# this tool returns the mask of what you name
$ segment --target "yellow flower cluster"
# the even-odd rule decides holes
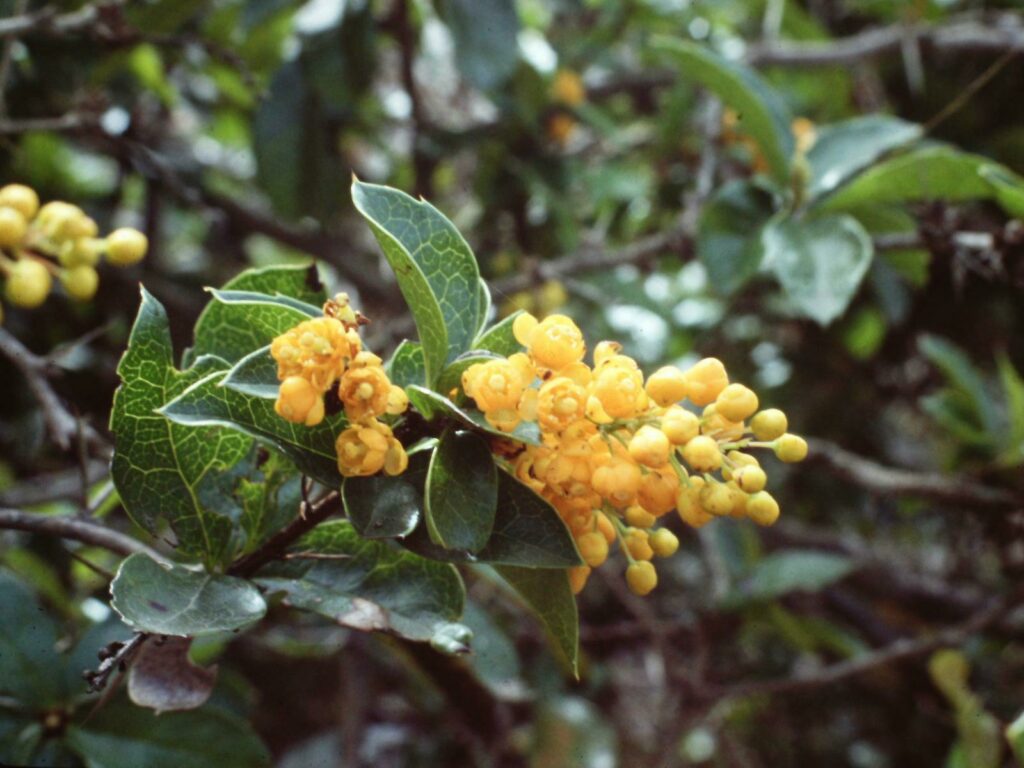
[[[573,533],[585,565],[569,571],[574,591],[582,590],[592,569],[605,561],[617,540],[629,564],[626,574],[628,585],[636,594],[647,594],[658,584],[652,558],[672,556],[680,542],[665,528],[655,529],[656,520],[674,510],[688,524],[698,528],[718,516],[746,517],[762,525],[771,525],[779,515],[778,502],[765,490],[766,474],[746,448],[771,448],[783,462],[801,461],[808,451],[804,439],[788,433],[786,416],[777,409],[760,410],[756,393],[741,384],[730,382],[722,362],[706,357],[685,372],[673,366],[661,368],[646,379],[636,362],[616,342],[602,341],[594,350],[592,367],[584,363],[585,343],[581,331],[569,317],[555,314],[540,321],[526,312],[515,319],[512,331],[526,352],[471,365],[463,374],[462,387],[493,427],[509,433],[525,420],[539,425],[543,445],[531,446],[508,460],[517,477],[552,504]]]
[[[98,237],[98,224],[78,207],[62,201],[53,201],[41,206],[36,190],[23,185],[11,184],[0,188],[0,273],[5,277],[5,296],[13,305],[33,309],[43,303],[51,291],[55,276],[71,298],[85,302],[95,295],[99,281],[96,266],[102,256],[114,266],[125,266],[136,263],[144,257],[149,246],[144,233],[128,228],[117,229],[104,238]]]
[[[392,384],[382,366],[381,358],[362,347],[362,341],[358,331],[362,318],[351,306],[347,294],[340,294],[325,304],[324,316],[306,321],[275,338],[271,345],[271,354],[277,363],[280,385],[274,411],[291,423],[315,426],[325,418],[325,395],[334,388],[350,424],[336,439],[336,448],[339,472],[345,476],[363,476],[375,474],[383,469],[388,474],[397,476],[407,468],[408,458],[402,445],[393,435],[389,426],[378,420],[381,416],[401,414],[409,405],[404,390]]]

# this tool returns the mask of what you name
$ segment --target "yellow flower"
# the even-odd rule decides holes
[[[715,358],[704,358],[689,369],[685,375],[687,386],[687,393],[690,400],[695,404],[702,407],[711,404],[725,388],[729,382],[727,373],[721,361]]]
[[[576,324],[568,316],[557,314],[551,315],[539,322],[531,314],[525,313],[516,318],[513,325],[513,332],[517,340],[527,348],[527,354],[536,366],[557,372],[573,363],[581,361],[585,353],[585,344],[582,333]]]
[[[647,399],[643,387],[643,375],[630,358],[620,355],[616,355],[604,361],[595,372],[589,391],[599,402],[605,413],[613,419],[625,419],[633,417],[646,406]]]
[[[642,476],[638,489],[637,496],[638,503],[653,516],[659,517],[669,512],[675,507],[679,486],[679,478],[670,466],[659,470],[649,472]]]
[[[271,345],[271,354],[278,364],[278,377],[282,380],[291,376],[300,376],[310,381],[317,390],[324,392],[343,374],[349,362],[359,352],[360,342],[358,335],[353,331],[347,331],[338,319],[323,317],[306,321],[275,338]]]
[[[344,476],[366,476],[375,474],[383,469],[389,474],[399,474],[407,468],[408,459],[404,449],[394,437],[388,426],[372,418],[364,423],[351,426],[342,432],[336,440],[336,448],[339,472]]]
[[[644,425],[637,430],[630,441],[628,448],[630,456],[639,463],[649,468],[658,468],[668,464],[671,447],[668,437],[659,429],[650,425]]]
[[[376,366],[365,366],[357,368],[350,368],[342,376],[338,388],[338,396],[344,407],[347,418],[353,422],[361,421],[368,417],[377,417],[387,412],[392,386],[383,368]]]
[[[319,424],[324,419],[324,403],[322,394],[307,380],[301,377],[293,376],[285,379],[280,385],[278,398],[275,404],[275,412],[280,416],[290,422],[312,426]]]
[[[542,429],[557,433],[563,431],[576,421],[584,418],[587,394],[585,390],[567,377],[556,377],[544,384],[538,393],[537,406],[537,419]]]
[[[687,393],[687,382],[684,373],[674,366],[667,366],[661,368],[649,377],[646,383],[646,390],[649,396],[660,406],[664,407],[683,400]]]
[[[607,463],[595,469],[592,478],[592,485],[594,490],[616,507],[623,508],[627,507],[634,502],[640,485],[641,475],[639,467],[631,461],[619,458],[613,458]]]

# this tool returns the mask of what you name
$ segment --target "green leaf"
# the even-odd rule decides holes
[[[300,475],[289,460],[277,453],[272,453],[260,463],[253,476],[242,478],[239,482],[236,492],[242,506],[239,523],[246,536],[245,551],[251,551],[295,518],[302,499]]]
[[[0,615],[5,626],[0,634],[0,696],[11,697],[26,705],[39,709],[60,703],[65,693],[62,669],[55,662],[58,627],[37,599],[36,594],[4,568],[0,568]]]
[[[535,568],[565,568],[582,564],[573,539],[561,518],[549,503],[503,470],[499,470],[497,510],[491,535],[486,544],[475,556],[468,552],[440,547],[431,542],[424,526],[420,526],[401,543],[410,549],[429,558],[454,562],[471,562],[494,563]],[[410,482],[415,482],[417,469],[411,462],[410,469],[406,474]]]
[[[933,654],[929,660],[928,669],[934,683],[947,699],[955,712],[955,718],[964,765],[970,768],[1000,768],[1004,748],[1000,734],[1000,722],[985,709],[982,702],[969,688],[969,665],[962,651],[951,649],[944,649]]]
[[[449,399],[437,393],[419,386],[411,385],[406,387],[406,392],[413,407],[430,422],[441,417],[452,419],[465,426],[496,437],[534,445],[540,445],[540,431],[534,422],[522,422],[511,432],[503,432],[492,427],[486,420],[483,414],[475,409],[461,408]]]
[[[918,345],[921,352],[928,360],[944,374],[955,392],[960,394],[962,402],[967,406],[974,425],[979,426],[991,437],[999,433],[999,416],[980,372],[975,368],[970,359],[963,351],[950,342],[938,336],[927,334],[921,337]]]
[[[490,314],[492,303],[491,293],[487,282],[481,277],[478,282],[477,295],[477,299],[478,325],[475,331],[474,336],[478,338],[482,333]]]
[[[347,518],[362,537],[372,539],[401,538],[411,533],[419,523],[421,515],[421,494],[402,477],[389,477],[384,474],[368,477],[347,477],[342,486],[342,497]]]
[[[515,591],[522,599],[528,608],[538,617],[561,656],[567,663],[573,675],[578,677],[579,635],[577,606],[569,584],[567,572],[561,569],[537,569],[500,565],[493,568]]]
[[[313,556],[308,559],[294,558],[283,564],[274,564],[262,570],[256,581],[270,591],[283,593],[288,605],[320,614],[343,626],[365,631],[388,631],[411,640],[432,641],[437,637],[449,647],[453,637],[464,646],[471,634],[451,625],[461,617],[465,596],[461,578],[453,566],[430,561],[382,542],[362,539],[349,521],[333,520],[321,524],[294,544],[292,554]]]
[[[288,457],[300,471],[329,487],[336,487],[340,478],[338,473],[335,440],[347,424],[343,412],[329,417],[315,427],[293,424],[277,415],[270,400],[244,394],[222,385],[226,375],[221,371],[198,381],[162,408],[159,412],[176,424],[192,426],[220,426],[235,430],[255,438]]]
[[[711,285],[718,292],[728,294],[738,290],[756,273],[762,262],[763,254],[761,231],[773,212],[773,202],[770,195],[752,183],[744,181],[731,181],[718,189],[701,211],[695,251],[707,270]]]
[[[518,310],[482,333],[473,344],[473,349],[487,351],[504,357],[508,357],[515,353],[523,351],[522,345],[516,340],[513,331],[514,322],[519,315],[523,314],[523,310]]]
[[[323,316],[322,308],[291,297],[279,294],[272,295],[255,291],[224,289],[209,289],[210,293],[216,301],[230,305],[270,307],[293,315],[292,324],[296,324],[302,321]]]
[[[252,352],[239,360],[227,373],[223,380],[222,385],[239,393],[258,398],[276,401],[279,391],[280,382],[277,373],[277,364],[270,353],[270,346],[268,345]]]
[[[1009,427],[1004,447],[1004,463],[1011,466],[1024,461],[1024,380],[1011,362],[1005,351],[1001,351],[996,357],[999,375],[1005,398]]]
[[[235,577],[198,571],[175,565],[169,567],[158,563],[143,553],[130,556],[122,563],[111,585],[112,605],[125,622],[138,631],[167,635],[195,637],[241,628],[261,619],[266,611],[266,602],[252,583]]]
[[[1006,738],[1010,745],[1013,754],[1019,763],[1024,764],[1024,710],[1022,710],[1015,720],[1006,728],[1005,733]]]
[[[185,766],[217,766],[221,768],[256,768],[270,765],[269,754],[246,720],[221,709],[210,706],[187,712],[172,712],[158,716],[147,710],[119,700],[100,708],[84,723],[70,726],[65,737],[67,744],[84,758],[87,768],[120,768],[124,766],[144,766],[148,768],[181,768]]]
[[[849,557],[816,551],[790,550],[772,553],[759,561],[726,602],[733,606],[755,601],[766,601],[794,592],[818,592],[841,580],[857,567]]]
[[[443,435],[431,458],[426,481],[425,503],[426,523],[431,539],[436,543],[447,548],[477,553],[487,544],[494,526],[498,491],[497,470],[488,445],[483,438],[472,432],[458,432],[449,428]]]
[[[460,72],[473,85],[483,90],[495,89],[506,81],[515,73],[518,63],[518,38],[519,21],[514,0],[441,0],[440,9],[442,18],[449,29],[455,44],[455,59]]]
[[[469,663],[477,677],[496,698],[505,701],[527,701],[530,693],[523,678],[517,650],[514,643],[488,612],[472,601],[466,604],[462,621],[473,633],[472,652],[469,657]]]
[[[392,383],[403,388],[412,384],[421,386],[426,385],[425,363],[422,346],[418,343],[407,340],[403,340],[396,348],[389,361],[384,365]]]
[[[215,561],[225,554],[238,510],[222,488],[222,474],[246,455],[252,442],[242,435],[230,431],[173,424],[156,411],[200,379],[223,367],[222,361],[203,356],[191,369],[179,373],[174,367],[168,320],[162,305],[143,289],[141,306],[124,355],[117,369],[123,385],[115,393],[110,424],[116,446],[110,473],[126,511],[136,523],[154,535],[161,533],[161,521],[166,520],[175,534],[182,552]]]
[[[705,46],[673,38],[657,37],[650,41],[655,50],[670,56],[678,66],[679,76],[711,90],[740,115],[742,130],[756,140],[768,163],[774,177],[781,185],[788,182],[790,159],[794,150],[794,142],[791,130],[792,115],[777,93],[752,70],[740,64],[727,60]]]
[[[993,189],[997,201],[1007,214],[1019,219],[1024,219],[1024,179],[1003,166],[995,164],[987,164],[979,167],[979,173],[983,179],[989,183]]]
[[[828,194],[876,161],[886,153],[908,145],[921,137],[923,133],[921,126],[886,115],[868,115],[821,127],[817,132],[817,138],[806,156],[812,173],[807,190],[808,199],[813,201]]]
[[[299,318],[297,312],[279,306],[227,303],[213,300],[204,309],[195,326],[195,341],[185,360],[186,365],[202,355],[214,355],[233,363],[255,350],[265,346],[274,338],[306,318]],[[247,270],[229,281],[222,290],[226,292],[246,292],[294,298],[306,305],[320,306],[327,300],[314,265],[302,266],[277,266]]]
[[[939,199],[954,201],[991,198],[994,194],[992,186],[979,175],[979,169],[992,161],[944,146],[930,146],[895,156],[869,168],[856,176],[820,202],[817,207],[822,210],[837,211],[870,204],[877,205]]]
[[[774,221],[764,228],[762,238],[766,264],[773,271],[791,302],[802,315],[812,318],[822,326],[827,326],[844,312],[856,293],[873,257],[873,243],[861,225],[849,215],[840,215],[800,220],[789,218]]]
[[[425,201],[418,201],[402,192],[387,187],[362,183],[357,180],[352,184],[352,196],[357,209],[368,222],[397,278],[399,286],[415,320],[423,347],[427,383],[433,383],[446,363],[469,349],[480,325],[478,301],[474,301],[480,278],[476,260],[466,241],[454,226],[441,212]]]

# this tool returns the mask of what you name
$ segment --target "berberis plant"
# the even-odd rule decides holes
[[[516,313],[487,328],[491,299],[471,250],[454,226],[434,207],[397,190],[355,181],[352,195],[394,271],[418,328],[419,341],[404,341],[386,363],[365,346],[359,331],[368,321],[343,294],[327,298],[312,267],[281,267],[245,272],[217,291],[196,325],[194,344],[176,369],[164,309],[146,290],[124,357],[110,425],[116,441],[111,474],[132,520],[156,536],[170,529],[181,564],[159,564],[143,553],[126,559],[112,584],[113,607],[139,632],[186,637],[246,627],[264,616],[268,600],[316,612],[349,627],[387,631],[455,653],[470,649],[471,633],[459,624],[465,591],[456,563],[506,582],[537,613],[573,672],[577,670],[577,620],[574,596],[617,541],[624,555],[628,586],[642,596],[656,587],[653,558],[673,555],[679,543],[656,519],[674,510],[693,527],[725,514],[771,525],[780,513],[757,460],[747,449],[770,448],[784,461],[799,461],[807,452],[803,439],[786,432],[786,416],[776,409],[760,410],[755,392],[730,380],[719,360],[705,358],[686,372],[667,366],[646,377],[615,341],[598,342],[588,366],[583,334],[568,316]]]
[[[176,364],[166,311],[146,289],[123,357],[109,426],[116,442],[110,474],[125,510],[142,531],[173,544],[173,560],[143,545],[120,564],[110,586],[113,607],[136,635],[117,640],[90,678],[93,688],[105,687],[116,670],[131,665],[129,695],[135,703],[162,711],[198,708],[211,695],[212,671],[192,666],[187,656],[191,639],[250,628],[274,605],[317,613],[347,628],[388,632],[453,654],[472,649],[472,632],[460,622],[466,593],[460,569],[512,590],[541,620],[570,674],[578,674],[578,621],[574,596],[618,544],[629,590],[644,596],[658,585],[653,559],[674,555],[680,542],[657,521],[673,511],[695,528],[718,516],[746,517],[768,526],[780,515],[753,449],[770,449],[784,462],[800,461],[808,449],[778,409],[761,410],[756,393],[730,380],[720,360],[705,358],[686,371],[666,366],[646,377],[616,341],[599,341],[590,355],[580,329],[568,316],[515,313],[490,326],[490,297],[471,250],[451,222],[434,207],[395,189],[355,182],[352,197],[383,249],[415,321],[420,340],[402,342],[387,362],[368,349],[359,331],[369,322],[344,294],[327,297],[313,265],[251,269],[217,290],[195,326],[193,345]],[[116,714],[69,728],[66,747],[95,757],[97,733]],[[54,728],[63,729],[70,707],[54,709]],[[218,739],[233,731],[217,722]]]

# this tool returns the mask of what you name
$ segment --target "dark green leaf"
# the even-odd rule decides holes
[[[818,207],[823,210],[836,211],[864,205],[875,205],[937,199],[955,201],[992,198],[994,193],[993,187],[979,175],[979,169],[991,160],[943,146],[930,146],[892,157],[860,173],[819,203]]]
[[[296,517],[301,501],[301,477],[289,460],[277,453],[272,453],[261,463],[252,477],[245,477],[240,480],[236,492],[242,506],[240,524],[246,535],[245,550],[251,551]]]
[[[733,605],[754,601],[770,600],[792,592],[818,592],[844,578],[856,568],[856,564],[848,557],[825,552],[792,550],[772,553],[759,561],[738,587],[734,595],[727,601]]]
[[[58,628],[32,591],[5,569],[0,568],[0,616],[3,622],[3,629],[0,633],[0,695],[13,698],[32,707],[51,706],[60,702],[65,692],[61,667],[55,663]]]
[[[483,90],[493,89],[501,85],[515,72],[518,61],[518,38],[519,21],[514,0],[441,0],[441,14],[454,39],[456,60],[459,70],[470,83]]]
[[[297,319],[297,314],[275,306],[227,304],[211,300],[196,322],[194,347],[188,353],[185,364],[205,354],[214,355],[233,363],[255,350],[264,347],[276,336],[291,328],[304,318]],[[291,297],[307,305],[320,306],[327,300],[318,278],[315,265],[303,266],[278,266],[246,270],[223,286],[223,291],[260,293],[266,295]]]
[[[571,670],[573,675],[578,677],[578,643],[579,635],[577,606],[569,584],[567,572],[561,569],[537,569],[498,565],[494,569],[515,591],[540,620],[552,641]]]
[[[270,400],[277,400],[280,382],[277,373],[277,364],[271,355],[269,345],[250,353],[238,361],[228,372],[223,380],[222,385],[245,395]]]
[[[506,633],[488,613],[474,602],[467,602],[462,621],[473,632],[472,652],[468,660],[475,674],[495,697],[508,701],[522,701],[528,698],[529,693],[523,678],[516,647]]]
[[[778,94],[753,71],[742,65],[728,60],[704,46],[674,38],[660,37],[652,41],[653,47],[671,58],[678,66],[678,72],[681,77],[709,89],[740,115],[740,128],[755,139],[768,162],[775,180],[782,184],[788,181],[790,159],[793,153],[794,142],[791,130],[792,116]]]
[[[460,432],[450,429],[445,432],[433,454],[427,474],[425,500],[426,524],[432,540],[443,547],[477,553],[488,543],[494,525],[498,492],[497,470],[488,445],[483,438],[472,432]]]
[[[437,635],[448,648],[458,637],[464,646],[471,634],[451,626],[461,616],[465,595],[461,579],[453,566],[430,561],[380,542],[363,539],[347,520],[324,522],[291,547],[295,555],[313,555],[310,559],[295,558],[284,564],[270,566],[261,572],[258,582],[271,591],[284,593],[286,602],[294,607],[318,613],[342,625],[365,631],[389,631],[412,640],[433,641]]]
[[[483,332],[473,344],[473,349],[487,351],[502,356],[507,357],[524,350],[513,334],[513,326],[516,318],[522,314],[522,310],[518,310]]]
[[[419,522],[421,515],[421,494],[402,477],[389,477],[384,474],[370,477],[351,477],[346,479],[342,487],[342,496],[347,517],[362,537],[371,539],[400,538],[412,532]]]
[[[194,570],[175,565],[167,567],[140,553],[127,558],[121,565],[111,586],[112,606],[130,626],[140,631],[158,634],[193,637],[244,627],[262,618],[266,611],[265,601],[253,584],[242,579]]]
[[[869,166],[886,153],[908,145],[922,136],[921,126],[886,115],[869,115],[821,127],[818,131],[816,140],[807,155],[812,174],[807,191],[807,198],[812,201],[829,194],[853,176]]]
[[[861,225],[850,216],[842,215],[800,220],[789,218],[774,221],[765,227],[762,237],[766,263],[773,271],[792,303],[799,312],[825,326],[842,314],[853,299],[872,260],[874,244]]]
[[[117,443],[110,473],[126,510],[135,522],[153,534],[159,534],[164,519],[172,527],[182,552],[217,560],[224,556],[238,509],[221,491],[220,477],[247,454],[251,443],[247,437],[230,431],[173,424],[156,411],[200,379],[223,367],[222,362],[205,356],[186,372],[178,372],[173,366],[171,341],[166,313],[161,305],[143,289],[139,313],[118,370],[122,383],[114,398],[110,427]]]
[[[1019,763],[1024,764],[1024,709],[1011,724],[1007,726],[1005,733],[1007,740],[1011,747],[1013,754]]]
[[[403,340],[395,350],[385,367],[393,384],[404,387],[413,384],[421,386],[426,385],[425,361],[423,355],[423,347],[418,343],[407,340]]]
[[[71,725],[65,737],[68,745],[82,756],[88,768],[121,768],[126,765],[150,768],[182,768],[186,766],[217,766],[221,768],[256,768],[269,765],[269,755],[247,721],[235,715],[211,706],[189,712],[173,712],[158,716],[147,710],[121,701],[115,701],[101,708],[82,724]]]
[[[396,277],[415,320],[423,347],[427,383],[433,383],[446,363],[469,349],[480,325],[478,302],[471,300],[476,296],[480,277],[475,257],[461,234],[441,212],[425,201],[418,201],[402,192],[386,187],[353,181],[352,194],[356,207],[370,225]]]
[[[161,409],[161,413],[176,424],[195,426],[220,426],[236,430],[255,438],[286,455],[299,470],[329,487],[336,486],[340,478],[337,467],[335,440],[347,423],[342,413],[329,417],[315,427],[293,424],[276,415],[271,400],[246,395],[223,386],[224,373],[216,373],[197,382]]]
[[[285,295],[277,294],[273,295],[256,291],[225,289],[208,289],[214,299],[224,304],[248,306],[270,307],[292,315],[291,324],[293,325],[308,319],[324,316],[322,308]]]
[[[486,420],[483,414],[475,409],[460,407],[449,399],[432,391],[418,386],[412,385],[406,387],[406,392],[413,407],[429,421],[442,417],[453,419],[463,425],[494,436],[529,444],[540,445],[539,429],[534,422],[522,422],[511,432],[503,432],[492,427]]]
[[[757,272],[763,257],[761,230],[773,213],[772,198],[767,192],[748,182],[734,181],[721,186],[701,211],[696,248],[697,254],[707,269],[711,285],[716,291],[727,294],[740,288]]]
[[[475,556],[467,552],[443,548],[432,543],[422,525],[403,541],[403,545],[415,552],[434,559],[456,562],[471,562],[494,563],[535,568],[564,568],[582,564],[571,535],[556,511],[546,501],[506,472],[501,469],[498,473],[498,500],[494,526],[487,544]],[[414,481],[416,470],[411,463],[409,472],[415,473],[408,480]]]

